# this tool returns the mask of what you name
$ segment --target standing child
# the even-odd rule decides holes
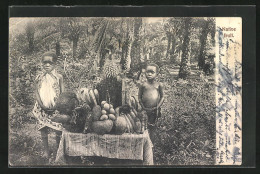
[[[44,157],[48,159],[50,154],[49,150],[48,141],[48,134],[52,131],[56,131],[56,142],[58,147],[61,133],[60,128],[62,128],[62,124],[51,121],[52,116],[55,109],[55,104],[56,100],[60,94],[64,91],[63,83],[63,79],[62,75],[57,73],[55,66],[57,59],[56,53],[51,52],[47,52],[42,55],[42,64],[43,72],[36,77],[35,84],[35,88],[36,102],[33,111],[33,113],[37,119],[38,123],[38,130],[40,130],[43,143],[44,151]]]
[[[149,63],[151,64],[147,64],[145,73],[147,80],[147,82],[143,83],[140,87],[138,96],[140,104],[143,110],[145,110],[147,114],[148,120],[148,130],[149,130],[152,142],[153,142],[154,137],[153,137],[155,126],[156,118],[161,117],[161,113],[160,108],[163,103],[164,99],[164,95],[163,88],[162,84],[156,81],[156,78],[159,72],[159,66],[153,63]]]

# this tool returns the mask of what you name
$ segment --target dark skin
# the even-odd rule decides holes
[[[42,66],[45,72],[46,73],[50,73],[55,67],[55,62],[53,61],[53,57],[48,56],[44,56],[42,60]],[[44,152],[43,157],[48,158],[49,158],[50,152],[49,153],[48,138],[48,132],[46,126],[45,128],[41,129],[41,136],[43,143],[44,148]],[[54,108],[48,108],[44,106],[41,99],[38,91],[38,87],[36,83],[35,88],[35,93],[36,99],[41,108],[46,111],[52,112],[56,109]],[[59,80],[61,94],[64,91],[63,80],[62,74],[61,76],[60,73],[58,76]],[[60,131],[56,131],[56,140],[57,148],[59,145],[61,132]]]
[[[147,66],[146,70],[146,74],[147,82],[143,84],[142,85],[139,89],[138,99],[139,99],[140,104],[143,109],[144,110],[148,111],[152,111],[156,109],[160,108],[164,101],[164,95],[163,88],[162,84],[157,82],[156,79],[156,78],[158,74],[157,70],[155,66]],[[142,97],[145,92],[145,90],[150,89],[158,89],[158,91],[160,95],[160,99],[157,105],[157,106],[149,108],[144,106],[144,104],[142,100]]]

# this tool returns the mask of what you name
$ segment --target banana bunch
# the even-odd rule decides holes
[[[77,96],[78,94],[78,99],[79,99],[81,103],[85,103],[92,107],[98,104],[96,103],[99,103],[99,93],[97,89],[92,90],[92,89],[85,88],[81,88],[78,93]]]
[[[119,115],[115,121],[115,129],[117,134],[128,133],[142,133],[141,130],[141,122],[139,118],[137,117],[137,113],[135,109],[131,107],[127,106],[122,106],[122,108],[120,108],[121,111]]]

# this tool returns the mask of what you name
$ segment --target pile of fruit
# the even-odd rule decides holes
[[[138,114],[134,108],[129,106],[130,105],[125,105],[121,107],[120,106],[117,113],[116,114],[117,118],[115,122],[114,121],[115,131],[116,134],[131,133],[142,133],[142,128],[140,114]]]
[[[98,134],[109,134],[107,133],[113,134],[134,133],[141,133],[141,122],[139,118],[135,109],[127,105],[115,108],[114,110],[113,105],[110,104],[105,101],[101,101],[101,106],[97,105],[93,107],[92,114],[93,120],[91,128],[92,131]]]
[[[91,122],[88,127],[88,131],[86,132],[94,132],[101,135],[106,134],[112,134],[135,133],[142,133],[141,116],[141,114],[138,114],[135,108],[136,104],[136,101],[132,100],[130,104],[131,105],[126,105],[118,107],[114,109],[112,104],[107,101],[102,101],[99,106],[99,94],[97,90],[95,89],[93,90],[85,88],[80,89],[80,95],[81,93],[80,99],[84,101],[85,103],[89,105],[92,110],[91,115],[91,119],[90,117]]]
[[[54,109],[55,110],[52,115],[51,119],[50,119],[52,122],[61,123],[64,128],[68,131],[73,132],[77,132],[79,133],[85,130],[85,124],[87,120],[88,114],[91,108],[87,105],[79,105],[79,102],[77,96],[74,92],[68,91],[69,92],[65,92],[61,93],[56,102],[56,105]]]

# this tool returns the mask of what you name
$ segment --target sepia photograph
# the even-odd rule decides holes
[[[218,17],[10,17],[9,23],[9,167],[32,167],[75,166],[85,167],[96,166],[165,166],[218,165],[241,165],[242,161],[242,25],[242,19],[229,17],[222,18]]]

